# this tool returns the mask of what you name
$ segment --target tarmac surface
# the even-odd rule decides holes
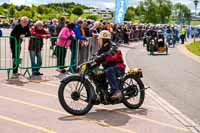
[[[170,56],[154,56],[156,57],[149,56],[140,43],[133,43],[129,46],[123,45],[120,47],[124,54],[129,68],[136,67],[141,67],[144,71],[144,78],[143,80],[146,86],[149,86],[153,89],[146,90],[146,95],[144,103],[140,109],[135,110],[127,109],[123,104],[115,105],[111,105],[103,106],[105,105],[94,106],[92,110],[85,116],[73,116],[64,111],[59,102],[57,94],[60,81],[65,75],[62,75],[56,72],[55,68],[49,69],[40,69],[44,74],[44,76],[32,79],[22,76],[18,79],[7,79],[6,71],[0,71],[0,88],[1,92],[0,97],[0,129],[1,133],[11,133],[15,132],[24,133],[43,133],[41,132],[50,133],[94,133],[92,132],[99,133],[148,133],[198,133],[198,125],[192,121],[194,120],[198,122],[198,118],[196,110],[198,107],[191,103],[190,108],[197,107],[190,110],[179,108],[186,106],[181,104],[188,100],[188,102],[194,102],[196,99],[198,103],[198,90],[194,87],[199,85],[198,79],[195,74],[190,77],[190,72],[185,73],[179,77],[182,82],[175,81],[171,84],[175,86],[178,85],[183,87],[182,94],[188,97],[182,102],[177,99],[182,96],[179,91],[173,90],[175,97],[170,97],[168,88],[170,88],[170,83],[166,86],[165,82],[170,82],[171,80],[165,81],[164,77],[172,78],[172,80],[180,73],[175,74],[178,70],[173,70],[174,66],[166,65],[168,66],[163,65],[166,61],[174,60],[171,58],[177,58],[182,64],[184,62],[183,58],[190,63],[194,64],[184,64],[183,69],[180,65],[180,71],[197,69],[198,63],[191,61],[186,57],[180,53],[176,55],[176,49],[170,49]],[[193,82],[194,86],[190,87],[191,92],[185,93],[188,86],[187,87],[186,79]],[[165,69],[161,69],[156,65],[161,65],[165,66]],[[190,98],[190,94],[194,94],[193,96],[194,100],[186,99]],[[196,119],[190,114],[190,111],[194,111],[194,115]],[[174,73],[174,78],[171,77],[170,73]],[[165,70],[167,66],[170,70]],[[191,69],[186,69],[186,67],[193,68]],[[171,98],[177,98],[175,101]],[[183,77],[184,76],[189,76],[189,78]],[[192,120],[187,117],[188,115]],[[8,57],[6,60],[10,60]],[[198,70],[194,72],[199,72]]]

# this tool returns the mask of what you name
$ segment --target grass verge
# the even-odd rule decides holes
[[[194,54],[198,56],[200,56],[200,42],[196,42],[194,43],[193,43],[189,45],[186,46],[187,49]]]

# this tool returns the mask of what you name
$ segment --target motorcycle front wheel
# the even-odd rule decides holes
[[[91,89],[89,84],[88,83],[88,82],[82,80],[81,76],[72,76],[70,77],[69,77],[64,81],[60,85],[58,93],[59,101],[63,108],[69,113],[75,115],[83,115],[89,112],[93,106],[91,98]]]
[[[124,79],[123,87],[124,89],[123,93],[123,97],[122,101],[125,106],[131,109],[137,109],[142,105],[144,101],[145,95],[144,85],[141,79],[136,77],[133,75],[127,75]]]

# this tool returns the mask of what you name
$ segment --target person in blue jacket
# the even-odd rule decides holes
[[[85,32],[84,24],[83,20],[78,20],[75,26],[74,30],[73,30],[76,36],[76,40],[77,38],[79,45],[78,43],[78,48],[76,48],[77,49],[79,49],[79,53],[77,54],[79,55],[78,59],[78,63],[79,65],[85,61],[87,60],[85,59],[89,56],[87,54],[89,53],[85,52],[87,50],[88,46],[86,44],[88,43],[86,43],[88,39],[87,38]],[[73,52],[75,49],[75,48],[72,49],[72,54]],[[73,45],[71,46],[73,47]],[[72,55],[73,57],[73,54]]]
[[[0,30],[0,37],[4,36],[3,35],[3,33],[1,29]]]
[[[82,20],[78,20],[76,25],[75,26],[74,30],[76,37],[76,39],[84,41],[87,41],[87,37],[85,35],[84,36],[82,32],[83,28],[82,30],[83,24],[84,24]]]

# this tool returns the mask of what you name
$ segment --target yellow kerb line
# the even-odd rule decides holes
[[[42,132],[49,133],[56,133],[56,132],[42,127],[30,124],[22,121],[11,118],[4,116],[0,115],[0,119],[14,123],[27,127],[42,131]]]
[[[19,100],[7,97],[1,96],[0,95],[0,99],[6,100],[11,102],[15,102],[16,103],[25,105],[30,106],[34,108],[37,108],[43,110],[52,112],[64,115],[71,116],[74,118],[81,120],[82,120],[93,123],[94,124],[103,125],[108,127],[122,132],[131,133],[137,133],[128,129],[117,127],[105,122],[98,121],[96,120],[83,117],[79,116],[75,116],[68,114],[65,112],[64,112],[57,110],[47,107],[39,105],[34,104]]]

